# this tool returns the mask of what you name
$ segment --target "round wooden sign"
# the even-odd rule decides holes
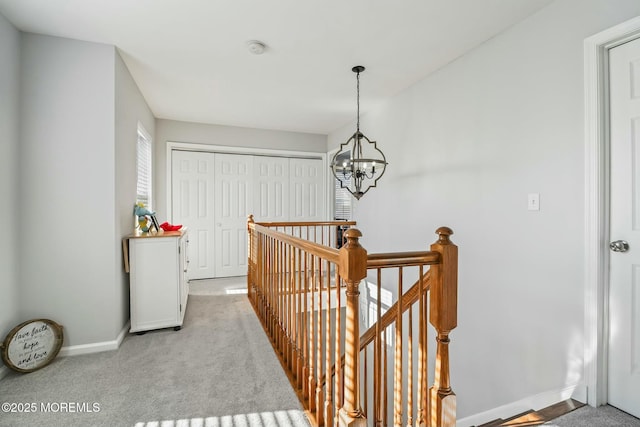
[[[11,369],[20,372],[26,373],[35,371],[47,365],[56,357],[59,352],[63,342],[63,329],[61,325],[49,319],[34,319],[22,323],[11,330],[4,340],[0,347],[2,351],[1,355],[4,363]]]

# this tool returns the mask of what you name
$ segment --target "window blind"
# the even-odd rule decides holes
[[[334,213],[334,220],[350,220],[352,213],[352,197],[350,193],[346,188],[342,188],[339,180],[334,178],[335,188]]]
[[[151,211],[152,208],[152,142],[150,136],[142,126],[138,123],[137,142],[137,189],[136,202],[144,203]]]

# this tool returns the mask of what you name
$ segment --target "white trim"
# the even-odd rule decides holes
[[[128,321],[118,335],[115,340],[81,345],[62,347],[58,356],[61,357],[74,356],[99,352],[117,350],[127,334],[130,328],[130,322]]]
[[[477,414],[457,420],[456,427],[466,427],[479,425],[501,418],[506,418],[511,417],[515,414],[519,414],[529,410],[538,410],[571,398],[581,402],[586,401],[586,386],[582,383],[563,387],[565,388],[550,391],[527,397],[523,399]]]
[[[323,181],[325,194],[327,194],[327,174],[328,166],[326,153],[318,152],[311,152],[287,150],[256,148],[216,145],[167,141],[166,150],[166,175],[167,217],[172,218],[172,150],[191,151],[198,151],[203,152],[254,155],[294,158],[321,159],[325,165]],[[325,217],[329,219],[331,210],[329,204],[325,202]]]
[[[608,57],[610,49],[640,36],[640,17],[625,22],[584,40],[585,128],[585,322],[585,379],[587,387],[587,401],[592,407],[607,403],[608,306],[608,256],[607,243],[609,239],[609,156],[608,89]]]

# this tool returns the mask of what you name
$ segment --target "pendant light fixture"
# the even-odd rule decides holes
[[[360,94],[360,73],[366,69],[362,66],[355,66],[351,70],[356,73],[357,87],[357,122],[356,131],[346,142],[342,144],[332,160],[330,166],[336,179],[340,182],[341,187],[347,189],[356,199],[360,199],[370,188],[375,187],[377,182],[384,173],[387,163],[384,155],[376,146],[376,142],[368,139],[360,130],[360,104],[359,100]]]

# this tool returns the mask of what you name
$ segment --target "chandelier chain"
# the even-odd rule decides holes
[[[357,132],[359,135],[360,115],[360,105],[359,101],[360,95],[359,96],[360,90],[360,83],[359,76],[360,72],[357,72]]]

